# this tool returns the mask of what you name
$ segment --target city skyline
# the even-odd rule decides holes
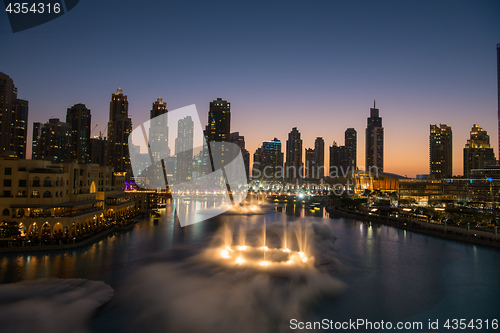
[[[428,173],[428,124],[447,123],[454,129],[454,175],[462,174],[462,150],[471,126],[477,123],[492,135],[492,146],[498,153],[497,104],[496,45],[499,41],[500,24],[493,13],[498,12],[500,6],[497,2],[469,3],[433,2],[432,6],[394,2],[364,3],[362,10],[354,4],[320,3],[315,7],[292,1],[286,7],[266,3],[266,11],[260,11],[258,5],[236,4],[220,2],[217,6],[176,4],[147,6],[142,14],[103,3],[99,12],[88,3],[83,3],[59,19],[23,32],[11,34],[7,19],[0,23],[5,43],[18,52],[1,52],[0,61],[10,66],[1,70],[13,79],[22,98],[30,101],[30,118],[28,126],[28,151],[31,147],[32,122],[45,122],[50,118],[63,118],[65,109],[81,102],[93,111],[92,127],[97,126],[96,133],[105,131],[110,93],[122,86],[130,101],[130,115],[135,125],[147,121],[152,101],[162,96],[172,110],[191,104],[197,105],[202,123],[207,123],[208,102],[218,97],[231,101],[233,114],[231,128],[245,136],[248,151],[253,152],[265,138],[276,137],[284,143],[291,128],[297,127],[302,134],[304,147],[312,147],[316,137],[323,137],[328,144],[334,141],[341,142],[345,128],[354,128],[358,133],[358,166],[364,161],[365,117],[372,100],[376,99],[385,123],[384,167],[385,171],[410,176]],[[224,22],[216,22],[208,27],[201,23],[214,12],[227,18]],[[37,53],[38,63],[29,60],[31,45],[46,45]],[[131,46],[128,52],[117,54],[114,50],[121,46],[122,40]],[[165,14],[166,24],[150,18],[157,13]],[[82,44],[90,44],[88,52],[74,53]],[[85,24],[89,19],[97,23],[91,27]],[[182,24],[187,19],[192,23],[188,27]],[[146,52],[153,44],[156,51]]]

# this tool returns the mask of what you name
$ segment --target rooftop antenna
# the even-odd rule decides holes
[[[375,105],[375,99],[374,102],[374,110],[376,108]]]

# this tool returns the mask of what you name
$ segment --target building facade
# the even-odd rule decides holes
[[[302,153],[303,149],[301,136],[299,132],[295,126],[288,135],[288,139],[286,143],[286,155],[285,172],[285,176],[287,181],[292,182],[301,181],[303,178],[303,166]]]
[[[128,142],[128,138],[132,129],[132,122],[128,115],[128,103],[127,96],[123,94],[122,88],[118,88],[117,93],[112,95],[110,103],[110,109],[108,127],[107,150],[107,165],[112,166],[116,172],[127,172],[127,177],[131,177],[131,169]]]
[[[314,172],[310,175],[315,179],[324,179],[325,170],[324,155],[325,157],[324,146],[325,146],[324,139],[321,137],[317,137],[315,140],[314,156],[315,168]]]
[[[210,102],[209,109],[207,131],[207,137],[209,142],[230,142],[230,122],[231,120],[230,103],[218,97],[215,101]]]
[[[26,159],[26,151],[28,116],[29,107],[28,106],[28,101],[17,98],[17,89],[13,83],[13,80],[6,74],[0,72],[0,152],[8,153],[10,155],[22,159]]]
[[[429,149],[429,156],[430,154],[429,162],[430,174],[436,179],[449,178],[453,177],[452,154],[453,147],[452,140],[452,130],[450,126],[445,124],[434,125],[430,124]]]
[[[21,160],[13,158],[2,158],[0,162],[0,193],[2,197],[0,201],[0,211],[2,215],[2,221],[13,221],[18,225],[22,236],[29,237],[53,237],[54,235],[70,237],[79,235],[88,232],[104,223],[107,218],[111,218],[116,221],[133,213],[135,208],[134,198],[124,192],[124,173],[114,173],[112,167],[103,167],[96,164],[61,163],[39,160]]]
[[[64,122],[62,122],[57,118],[52,118],[46,123],[42,127],[39,141],[37,145],[37,159],[59,162],[68,162],[73,161],[74,154],[73,153],[73,147],[72,130],[70,125]]]
[[[350,166],[350,170],[356,170],[357,168],[357,131],[353,128],[348,128],[345,132],[345,152],[346,166]]]
[[[384,154],[384,129],[382,126],[382,119],[379,115],[379,110],[375,106],[375,101],[374,103],[374,107],[370,109],[370,116],[367,120],[366,137],[366,149],[365,170],[367,171],[371,168],[377,167],[378,172],[383,172]]]
[[[71,127],[72,145],[72,158],[80,163],[90,163],[91,159],[91,118],[91,113],[89,108],[88,110],[84,104],[75,104],[75,105],[67,109],[66,122]]]
[[[464,149],[463,167],[464,177],[469,179],[472,169],[482,169],[489,164],[496,164],[493,147],[492,149],[490,145],[490,138],[486,131],[484,130],[476,124],[474,124],[470,133],[470,138],[467,142]]]

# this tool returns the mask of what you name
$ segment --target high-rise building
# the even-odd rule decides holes
[[[351,168],[348,170],[353,170],[353,171],[357,169],[357,133],[355,129],[353,128],[348,128],[345,132],[345,150],[346,166],[348,166]]]
[[[101,166],[105,166],[106,164],[106,157],[107,141],[105,137],[104,138],[100,135],[90,139],[91,145],[91,152],[90,163],[97,164]]]
[[[240,147],[242,151],[242,155],[244,162],[246,173],[247,179],[249,179],[249,170],[250,154],[247,149],[246,151],[245,145],[245,141],[244,136],[240,136],[238,132],[232,132],[234,133],[230,133],[230,142],[234,143]]]
[[[303,168],[302,153],[303,149],[301,137],[300,133],[295,126],[289,134],[288,139],[286,145],[286,154],[285,175],[286,179],[290,182],[296,182],[297,180],[301,181],[303,177]]]
[[[499,137],[499,160],[500,158],[500,43],[498,43],[497,46],[497,83],[498,95],[497,93],[498,101],[498,125],[499,133],[498,131]]]
[[[484,130],[476,124],[474,124],[471,130],[470,134],[470,138],[465,146],[464,151],[464,178],[470,178],[471,170],[476,169],[483,169],[486,165],[491,164],[495,164],[495,160],[494,151],[490,146],[490,140],[489,136],[485,130]]]
[[[26,146],[28,119],[28,101],[17,98],[17,88],[14,86],[13,81],[7,74],[0,72],[0,152],[4,152],[9,155],[22,159],[26,159]]]
[[[40,122],[34,122],[33,124],[32,143],[32,159],[34,160],[39,159],[38,156],[38,144],[41,136],[43,124]]]
[[[159,161],[161,157],[170,156],[170,149],[168,143],[168,126],[166,117],[158,117],[168,112],[167,103],[163,102],[160,96],[153,104],[150,114],[149,143],[151,153],[155,161]]]
[[[320,179],[324,178],[325,167],[324,158],[324,139],[321,137],[317,137],[315,141],[314,156],[315,167],[314,172],[308,176],[315,179]]]
[[[231,121],[230,103],[220,98],[218,98],[210,103],[208,119],[207,132],[208,142],[230,142],[230,119]]]
[[[379,109],[376,108],[374,100],[374,107],[370,109],[370,116],[367,120],[366,137],[366,151],[365,170],[368,171],[372,170],[375,171],[374,167],[376,167],[377,172],[383,172],[383,154],[384,130],[382,126],[382,119],[379,115]]]
[[[435,179],[450,178],[453,176],[452,157],[452,130],[450,126],[445,124],[433,125],[431,123],[430,128],[429,146],[430,158],[430,174],[433,175]]]
[[[193,158],[193,153],[194,127],[194,123],[190,115],[186,117],[178,121],[178,128],[177,137],[175,140],[175,151],[177,159],[176,168],[175,170],[176,174],[176,180],[183,182],[192,180]]]
[[[271,141],[264,141],[262,145],[261,154],[261,160],[262,180],[269,181],[283,181],[283,154],[281,151],[281,143],[276,137]]]
[[[73,159],[73,154],[72,149],[73,145],[72,141],[72,129],[70,125],[64,122],[60,122],[58,118],[53,118],[43,125],[38,146],[37,159],[48,160],[59,162],[71,162]]]
[[[253,156],[252,175],[252,180],[261,180],[262,178],[262,151],[262,147],[258,148],[257,148]]]
[[[91,129],[91,116],[90,109],[87,109],[84,104],[75,104],[75,105],[67,109],[66,122],[71,126],[72,146],[72,158],[80,163],[89,163],[91,158],[91,143],[90,139]]]
[[[346,146],[338,146],[334,140],[332,147],[331,145],[329,149],[330,155],[330,172],[329,176],[333,178],[342,177],[348,173],[351,169],[347,162],[346,153]]]
[[[304,178],[309,179],[315,179],[316,177],[317,169],[314,149],[310,148],[306,148],[305,151],[305,173]]]
[[[131,172],[130,158],[128,144],[128,138],[131,132],[132,126],[131,120],[128,116],[128,105],[127,96],[123,94],[122,88],[118,88],[117,93],[112,95],[112,98],[110,102],[110,110],[108,126],[107,153],[107,164],[114,167],[115,172],[127,172],[127,177],[131,176]]]

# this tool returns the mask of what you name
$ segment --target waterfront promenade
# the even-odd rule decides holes
[[[500,248],[500,238],[493,233],[485,230],[472,229],[468,230],[458,226],[439,224],[426,222],[414,219],[400,218],[385,216],[381,216],[373,214],[371,215],[358,211],[354,211],[338,208],[334,206],[326,206],[325,209],[329,214],[347,217],[367,221],[380,223],[390,225],[402,229],[434,236],[439,237],[476,244]]]

